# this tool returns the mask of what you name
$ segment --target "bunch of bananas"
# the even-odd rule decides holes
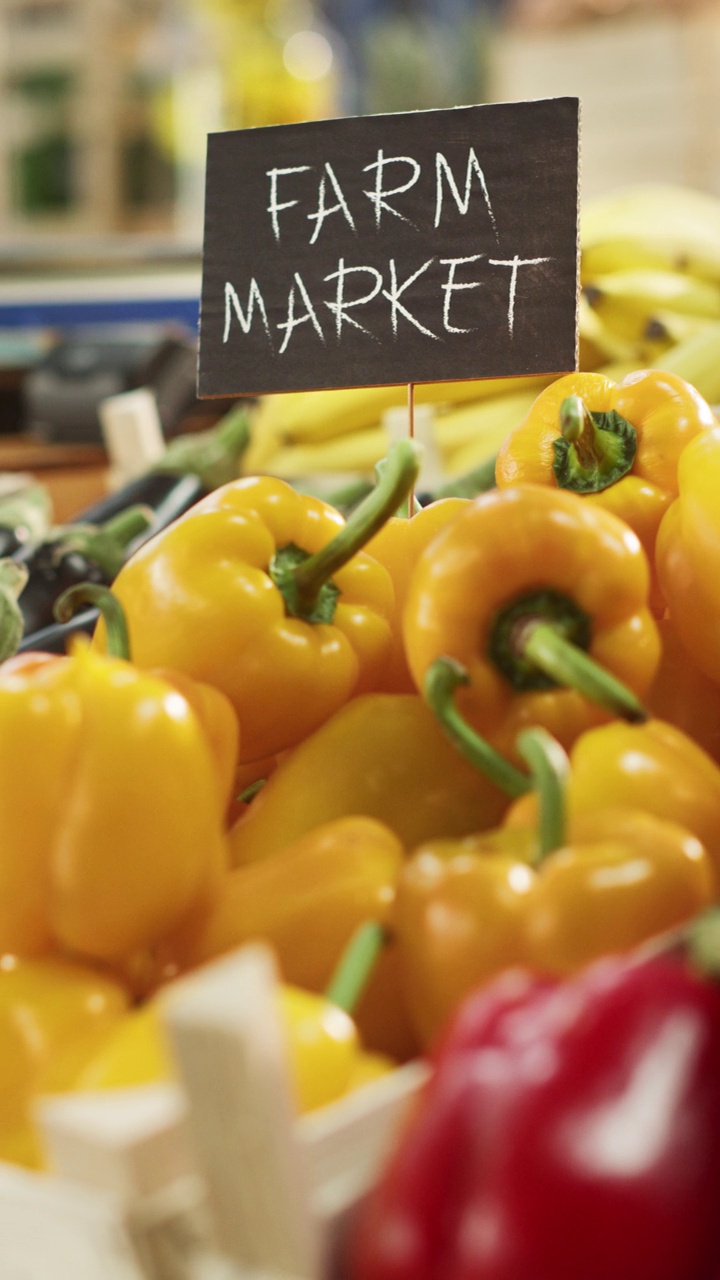
[[[720,394],[720,200],[711,194],[676,185],[641,185],[600,198],[584,207],[581,222],[581,293],[580,310],[581,359],[591,369],[609,360],[666,367],[693,381],[706,398],[717,403]]]
[[[626,188],[585,205],[581,219],[580,369],[600,370],[617,380],[633,369],[654,366],[673,372],[691,382],[711,404],[720,404],[720,198],[673,184]],[[266,396],[258,402],[253,421],[251,442],[244,459],[245,472],[268,472],[292,481],[325,473],[370,475],[391,441],[390,414],[408,403],[406,387],[374,387],[335,391],[315,391]],[[522,420],[540,390],[553,379],[549,376],[424,384],[415,386],[415,404],[430,407],[429,419],[432,442],[443,474],[452,479],[472,469],[496,453],[509,431]]]

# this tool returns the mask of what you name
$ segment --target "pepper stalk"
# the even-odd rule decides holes
[[[389,450],[375,487],[353,511],[344,527],[318,552],[311,555],[293,543],[280,548],[274,556],[269,567],[269,576],[283,596],[288,615],[315,623],[326,623],[332,620],[339,591],[332,579],[333,575],[358,553],[396,511],[412,490],[420,470],[422,446],[410,439],[397,442]]]

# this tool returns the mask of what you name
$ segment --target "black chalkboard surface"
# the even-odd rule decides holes
[[[361,117],[215,133],[208,140],[198,391],[204,397],[561,372],[575,369],[577,356],[579,102],[574,97]]]

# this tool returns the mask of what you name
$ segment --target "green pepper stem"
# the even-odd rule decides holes
[[[249,804],[262,789],[266,784],[267,778],[260,778],[243,789],[236,798],[238,802]]]
[[[488,492],[496,487],[496,465],[497,455],[491,455],[471,470],[445,483],[435,490],[434,496],[436,500],[455,497],[470,499],[484,492]]]
[[[99,566],[108,581],[116,576],[126,559],[127,547],[135,538],[149,529],[153,522],[153,512],[147,505],[137,504],[123,510],[102,525],[82,524],[64,526],[57,529],[52,540],[67,549],[80,553]]]
[[[533,620],[524,627],[517,646],[522,655],[559,685],[572,688],[613,715],[617,715],[631,722],[640,723],[648,720],[648,712],[633,692],[622,682],[608,672],[584,650],[567,640],[551,624]]]
[[[720,906],[711,906],[683,927],[685,943],[689,960],[692,966],[704,976],[717,979],[720,975]]]
[[[517,740],[518,749],[531,771],[534,788],[537,792],[539,801],[539,847],[535,862],[536,866],[555,850],[562,847],[566,841],[566,788],[570,770],[570,764],[567,754],[559,742],[544,728],[537,726],[521,732]]]
[[[454,695],[459,687],[469,685],[470,681],[466,669],[454,659],[449,657],[440,657],[428,669],[424,682],[424,697],[448,737],[466,759],[503,791],[514,799],[530,790],[530,779],[503,757],[467,723],[455,706]]]
[[[334,491],[329,494],[317,493],[303,486],[301,491],[321,498],[346,516],[362,502],[375,487],[369,478],[363,478],[348,483],[340,489]]]
[[[69,622],[82,605],[90,605],[99,609],[104,620],[107,634],[107,651],[110,655],[127,661],[131,660],[129,633],[126,617],[120,601],[108,587],[92,583],[80,583],[72,586],[62,593],[55,603],[53,612],[59,623]]]
[[[291,574],[294,584],[294,612],[301,617],[311,614],[324,584],[362,548],[398,509],[403,500],[411,490],[419,473],[422,447],[410,439],[397,442],[389,451],[376,486],[352,513],[344,527],[324,548],[303,560],[292,569]]]
[[[240,462],[250,440],[250,426],[248,410],[242,405],[232,409],[211,429],[177,436],[169,442],[162,456],[151,469],[155,471],[197,476],[206,490],[211,491],[237,478],[240,473]]]
[[[347,1014],[352,1014],[382,951],[387,942],[387,934],[384,926],[376,921],[369,921],[361,925],[352,936],[340,959],[325,989],[325,999],[343,1009]]]
[[[124,548],[138,536],[150,527],[154,518],[152,509],[142,504],[136,504],[122,510],[99,527],[100,531],[118,545]]]
[[[614,410],[591,412],[580,395],[572,395],[564,399],[559,410],[560,434],[553,444],[554,459],[553,471],[559,487],[582,493],[601,491],[619,480],[632,469],[637,450],[637,434],[633,425]]]
[[[563,401],[560,408],[560,426],[561,432],[566,441],[574,446],[580,465],[586,468],[601,462],[601,456],[595,446],[595,428],[586,405],[579,395],[571,395]]]

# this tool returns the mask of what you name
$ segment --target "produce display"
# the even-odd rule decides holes
[[[679,185],[643,185],[584,202],[581,211],[580,369],[604,373],[615,382],[634,368],[655,368],[674,373],[693,385],[711,405],[720,402],[720,199]],[[385,413],[406,403],[405,388],[370,388],[266,396],[254,412],[253,435],[244,463],[249,473],[259,469],[291,480],[327,472],[367,472],[385,453],[391,440]],[[457,477],[494,453],[529,410],[539,390],[554,380],[550,377],[416,384],[415,401],[434,408],[430,434],[447,476]]]
[[[44,1095],[114,1090],[175,1079],[171,1050],[163,1037],[162,1004],[179,981],[252,941],[268,944],[279,963],[278,1005],[297,1114],[315,1112],[422,1058],[429,1070],[373,1187],[348,1226],[343,1270],[354,1280],[607,1280],[715,1280],[720,1272],[720,998],[717,973],[720,863],[720,432],[712,364],[694,381],[677,368],[693,343],[720,350],[720,213],[710,200],[676,191],[650,225],[642,192],[587,210],[584,301],[583,369],[557,378],[449,386],[435,426],[451,478],[480,467],[464,496],[435,493],[416,503],[423,447],[410,438],[392,444],[369,414],[402,402],[397,389],[283,396],[234,421],[235,452],[187,507],[160,522],[128,492],[128,507],[77,523],[104,533],[127,520],[124,547],[104,570],[54,582],[50,617],[67,631],[66,653],[29,645],[17,618],[29,562],[54,534],[48,517],[6,549],[0,671],[0,1053],[0,1160],[40,1170],[47,1166],[34,1108]],[[370,470],[371,478],[343,505],[306,492],[300,481],[332,445],[348,470]]]

